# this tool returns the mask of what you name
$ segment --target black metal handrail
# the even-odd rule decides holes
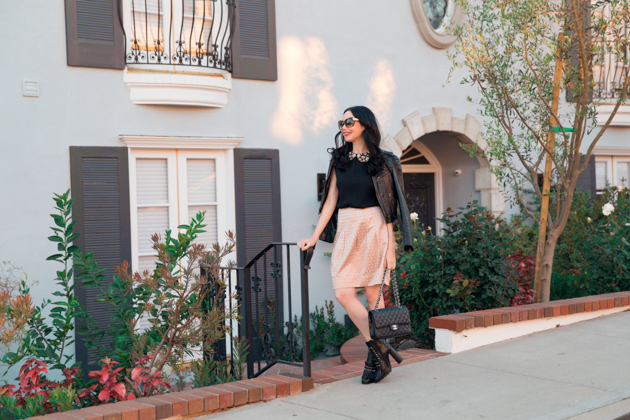
[[[310,332],[308,272],[313,254],[314,248],[303,251],[297,249],[297,244],[290,242],[273,242],[263,249],[243,267],[221,268],[221,275],[227,291],[236,291],[236,303],[229,298],[226,302],[230,311],[238,305],[240,317],[237,334],[240,339],[245,339],[249,345],[249,351],[247,355],[247,378],[257,377],[276,364],[281,363],[303,367],[304,376],[311,376]],[[298,326],[294,319],[292,296],[293,286],[291,268],[291,249],[299,251],[300,263],[300,284],[302,327],[301,332],[301,362],[296,330]],[[226,345],[224,341],[211,350],[221,358],[226,355]],[[285,285],[287,289],[287,299],[284,303],[284,289]],[[230,328],[234,331],[234,326],[230,320]],[[234,344],[231,340],[231,350],[234,351]],[[236,277],[236,286],[233,281],[234,273]],[[285,322],[285,314],[289,319]]]
[[[232,71],[232,62],[231,45],[234,25],[235,7],[235,0],[130,0],[131,7],[130,16],[124,17],[131,20],[126,32],[126,63],[131,64],[176,65],[203,67]]]

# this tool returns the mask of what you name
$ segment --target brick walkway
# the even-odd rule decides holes
[[[322,369],[312,369],[312,374],[315,384],[324,384],[358,376],[362,374],[368,350],[363,337],[357,336],[344,344],[340,351],[341,365]],[[393,368],[436,358],[446,354],[429,350],[413,348],[414,349],[399,351],[404,360],[400,365],[390,359]]]
[[[264,372],[261,376],[268,376],[289,373],[300,375],[303,375],[303,368],[300,366],[295,366],[279,363],[270,368],[270,369]],[[323,370],[329,368],[341,365],[342,364],[340,356],[335,356],[333,357],[329,357],[324,359],[314,360],[311,363],[311,371]]]
[[[364,364],[368,351],[362,336],[357,336],[344,344],[341,349],[340,356],[332,357],[324,359],[312,361],[311,368],[312,374],[315,384],[324,384],[362,375]],[[404,359],[400,366],[431,359],[445,355],[445,353],[415,348],[399,352]],[[290,373],[299,375],[303,375],[303,368],[298,366],[294,366],[283,364],[277,364],[260,376],[266,376]],[[399,366],[395,361],[391,360],[393,368]]]

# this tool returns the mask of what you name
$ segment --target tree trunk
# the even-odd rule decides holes
[[[540,302],[548,302],[550,299],[551,277],[552,273],[555,250],[561,232],[558,234],[558,229],[554,229],[549,232],[546,243],[542,261],[541,284],[541,289]]]

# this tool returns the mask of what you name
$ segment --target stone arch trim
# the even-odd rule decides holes
[[[448,107],[436,107],[432,107],[433,115],[422,116],[416,111],[401,120],[404,126],[394,137],[388,134],[383,138],[382,148],[391,152],[400,157],[402,153],[413,141],[433,132],[450,132],[459,134],[463,142],[476,145],[479,150],[483,152],[487,149],[487,143],[481,133],[482,123],[469,113],[463,118],[459,118],[452,115],[452,109]],[[476,156],[481,167],[475,170],[475,189],[480,193],[482,205],[490,209],[496,216],[505,213],[505,197],[495,176],[489,171],[488,166],[491,164],[485,156]]]

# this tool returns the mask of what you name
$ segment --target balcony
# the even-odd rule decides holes
[[[232,65],[231,46],[234,24],[235,0],[123,0],[123,12],[126,41],[124,82],[130,87],[130,97],[133,104],[208,107],[225,107],[231,87],[231,77]]]
[[[597,125],[604,125],[610,116],[615,106],[620,95],[623,84],[628,75],[630,70],[630,66],[628,62],[629,54],[627,43],[609,43],[612,45],[607,45],[601,40],[597,42],[599,53],[595,58],[593,68],[593,79],[594,83],[593,94],[593,100],[597,105]],[[621,105],[611,123],[611,126],[630,126],[630,105]]]

